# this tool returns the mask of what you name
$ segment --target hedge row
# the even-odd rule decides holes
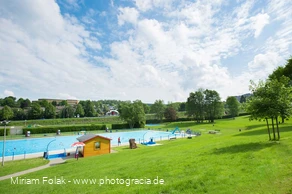
[[[176,122],[189,121],[193,121],[193,118],[179,118],[174,121],[166,119],[164,119],[160,122],[160,120],[156,119],[152,119],[146,120],[146,124],[155,124],[159,123],[164,122]]]
[[[30,131],[32,135],[33,134],[50,133],[55,133],[58,131],[56,130],[61,130],[61,132],[67,132],[84,131],[82,130],[87,131],[100,130],[104,130],[106,129],[106,125],[77,125],[75,126],[57,126],[45,127],[27,128],[23,128],[23,134],[26,134],[27,131]]]
[[[112,124],[112,129],[129,129],[130,127],[128,123],[125,123],[121,124]],[[133,128],[144,128],[145,127],[145,123],[136,123]]]
[[[4,128],[0,128],[0,136],[3,136],[4,134]],[[6,136],[10,134],[10,128],[6,128]]]
[[[146,120],[146,124],[157,124],[163,122],[177,122],[190,121],[194,121],[194,119],[192,118],[179,118],[174,121],[166,119],[164,119],[161,121],[157,119],[150,119]],[[216,119],[220,119],[233,118],[231,115],[225,115],[220,118],[216,118]],[[250,115],[250,113],[239,113],[238,117],[239,116],[243,116]]]

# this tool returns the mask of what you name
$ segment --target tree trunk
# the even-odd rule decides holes
[[[281,116],[282,122],[280,123],[284,123],[285,119],[284,115],[282,118]]]
[[[275,132],[274,123],[274,118],[272,116],[272,125],[273,135],[274,139],[272,140],[276,140]]]
[[[280,140],[280,135],[278,123],[278,115],[276,118],[276,125],[278,137],[278,140]]]
[[[268,119],[266,117],[267,129],[268,129],[269,141],[271,141],[270,129],[269,128]]]

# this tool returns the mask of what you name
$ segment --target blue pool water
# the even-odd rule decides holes
[[[51,142],[49,146],[49,151],[56,150],[62,150],[66,149],[71,148],[71,144],[78,141],[75,139],[81,135],[76,135],[74,136],[59,136],[55,137],[37,138],[30,138],[18,140],[7,140],[5,146],[5,156],[20,155],[28,154],[32,153],[45,152],[47,149],[47,145]],[[118,137],[120,137],[122,143],[128,143],[129,138],[134,138],[137,143],[143,142],[143,138],[146,141],[150,141],[150,138],[154,138],[154,141],[158,140],[161,138],[165,138],[175,136],[170,132],[166,132],[147,130],[140,131],[126,132],[121,132],[105,133],[97,134],[106,137],[111,138],[111,145],[118,145]],[[3,141],[0,141],[0,158],[2,155]]]

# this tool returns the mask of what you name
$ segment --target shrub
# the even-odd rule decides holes
[[[112,129],[129,129],[130,127],[128,123],[125,123],[121,124],[112,124]],[[144,128],[145,127],[145,123],[143,121],[142,123],[138,123],[134,124],[134,127],[132,128]]]
[[[0,136],[3,136],[4,134],[4,128],[1,128],[0,131]],[[6,136],[10,134],[10,128],[6,128]]]
[[[33,134],[50,133],[55,133],[58,131],[56,130],[61,130],[61,132],[72,132],[85,130],[84,131],[100,130],[104,130],[106,129],[106,125],[97,125],[91,124],[93,125],[83,125],[65,126],[57,126],[45,127],[27,128],[23,128],[23,134],[24,134],[28,131],[29,131]]]

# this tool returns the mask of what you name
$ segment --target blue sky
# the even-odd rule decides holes
[[[40,98],[89,99],[93,100],[106,99],[131,100],[139,99],[150,104],[159,98],[166,102],[185,101],[190,93],[200,88],[217,90],[224,101],[227,96],[247,94],[250,80],[264,80],[277,66],[284,65],[286,60],[292,55],[292,2],[279,0],[259,1],[253,0],[249,1],[241,0],[232,1],[214,0],[195,1],[181,0],[58,0],[33,0],[12,1],[0,0],[0,98],[11,95],[18,98],[22,97],[34,100]]]

